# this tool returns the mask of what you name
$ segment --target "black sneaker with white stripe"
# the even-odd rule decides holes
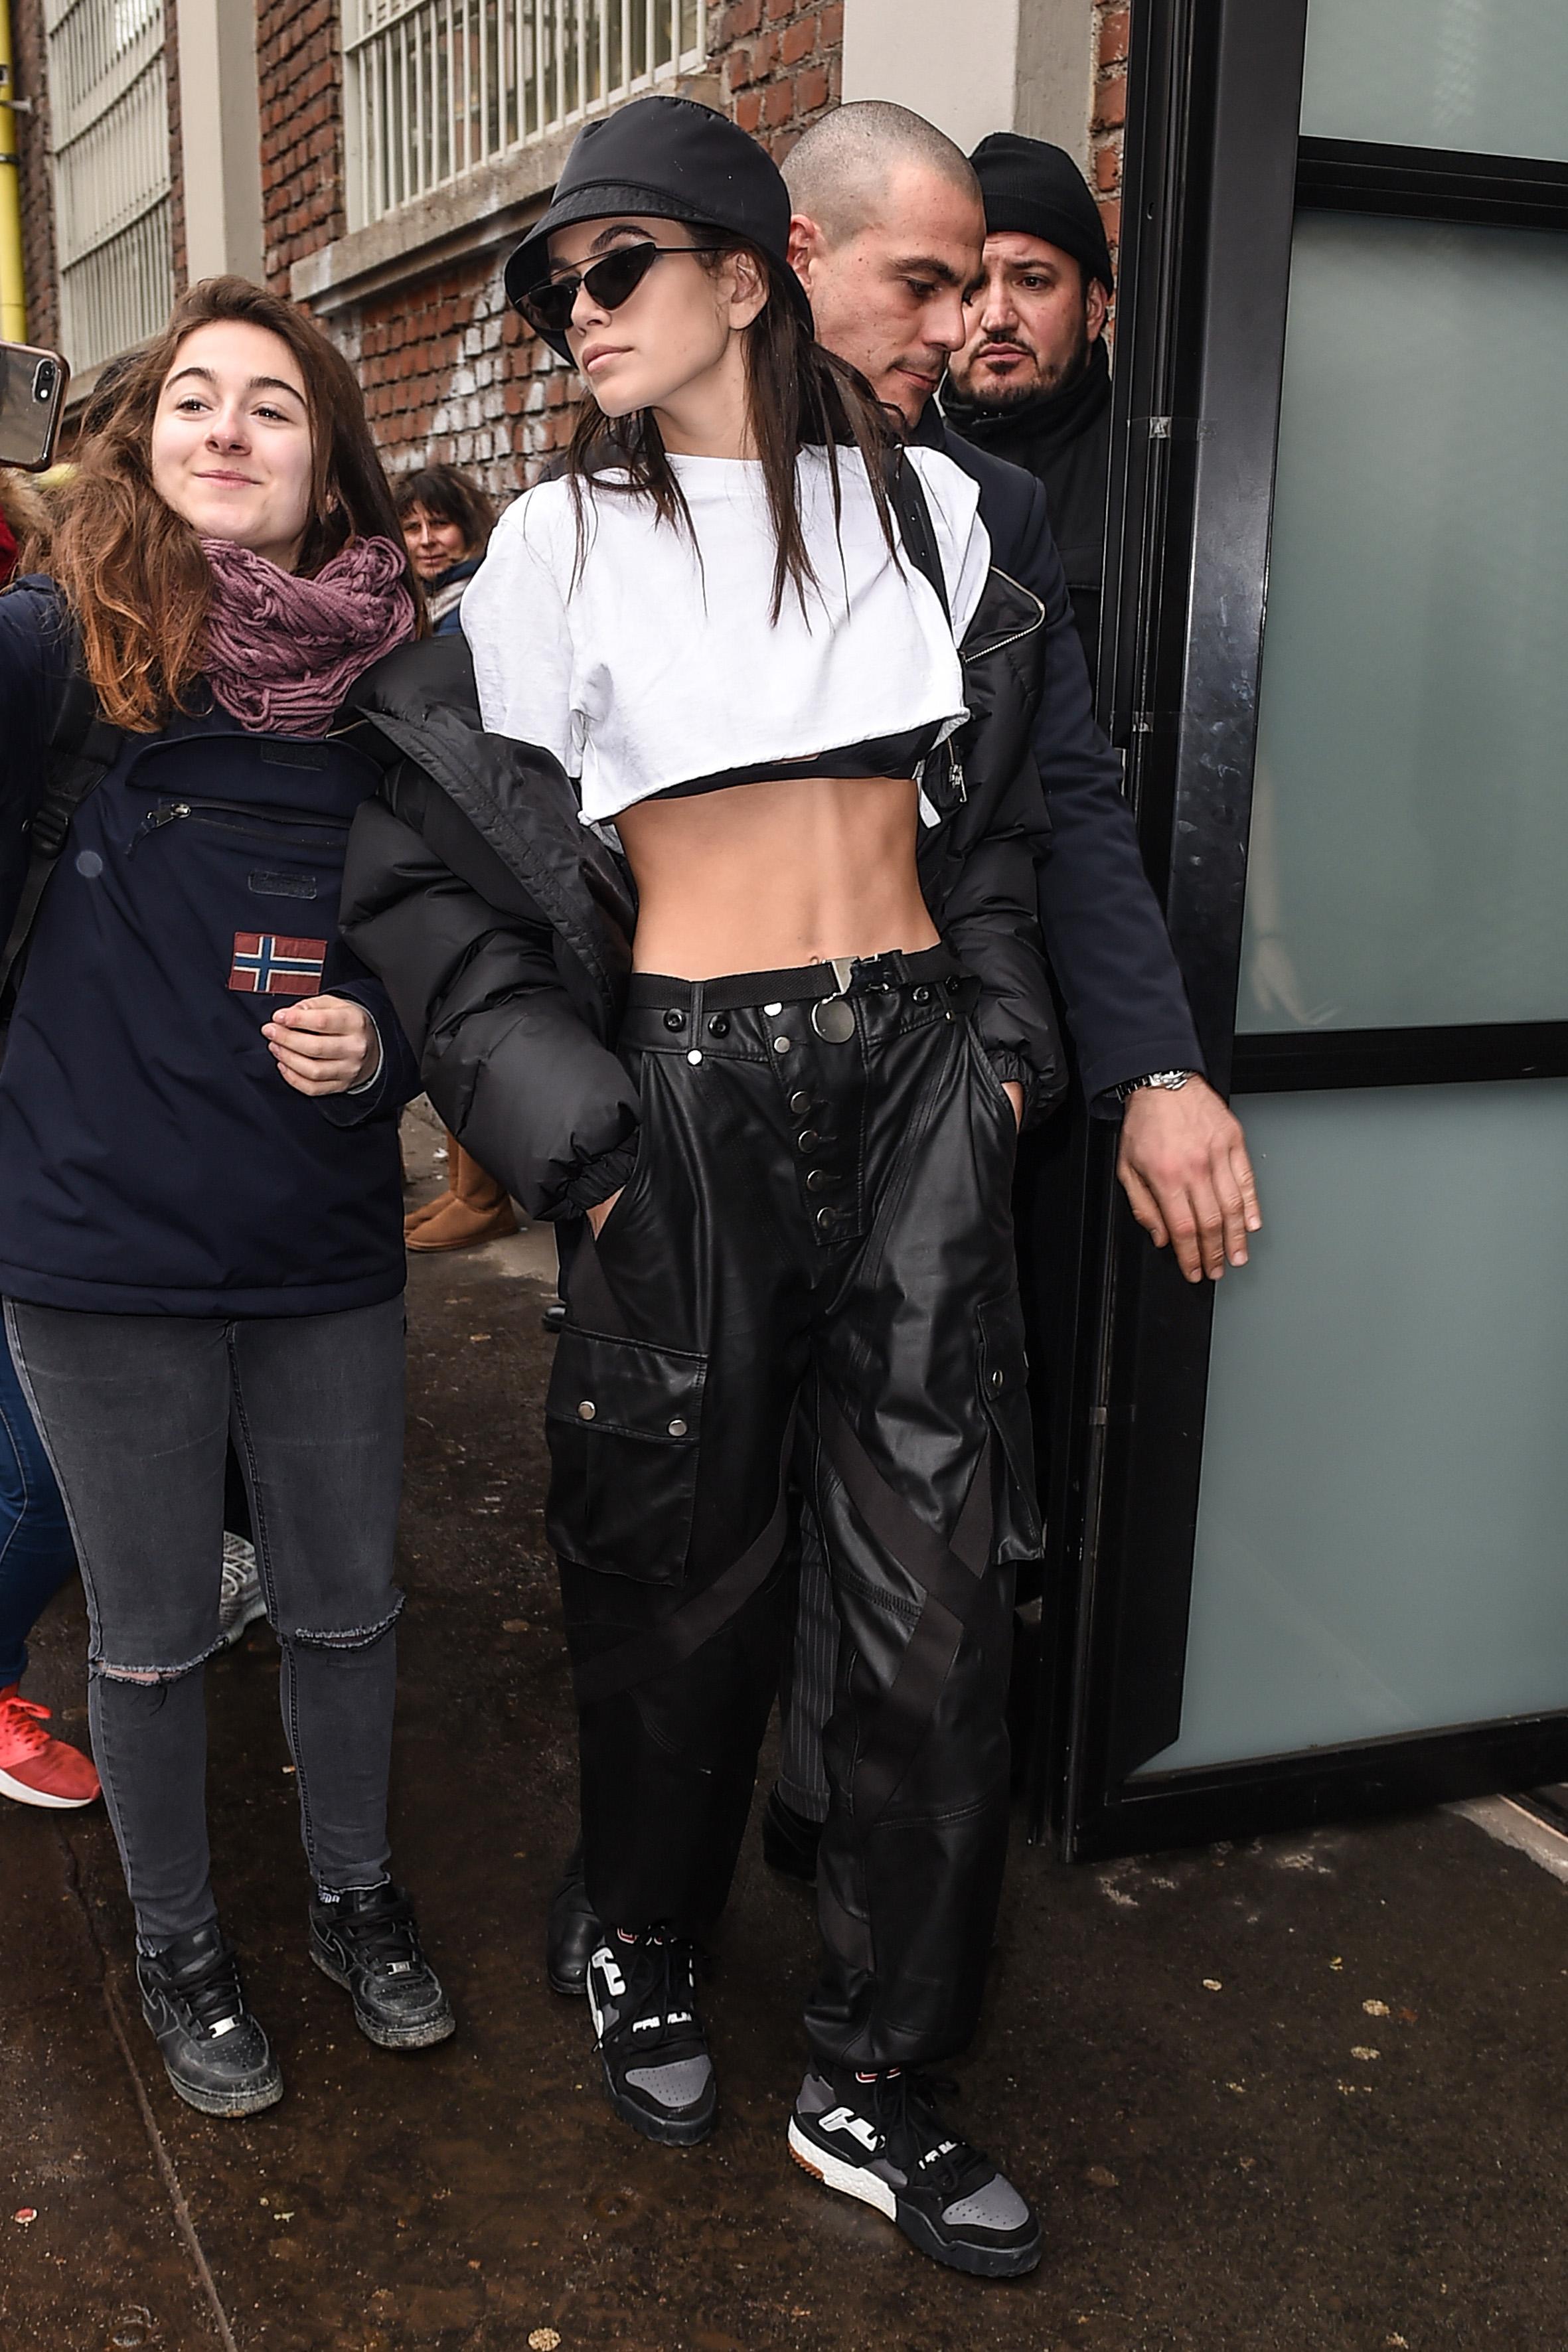
[[[687,1940],[655,1928],[634,1935],[608,1931],[588,1958],[586,1986],[608,2096],[617,2114],[648,2138],[670,2146],[693,2146],[711,2132],[716,2111],[716,2081],[704,2030],[695,2010],[695,1948]]]
[[[867,2203],[891,2220],[913,2244],[940,2263],[976,2276],[1011,2279],[1034,2270],[1042,2256],[1038,2221],[1026,2201],[989,2159],[947,2129],[936,2105],[936,2084],[908,2068],[874,2074],[814,2071],[806,2075],[788,2129],[789,2147],[795,2161],[828,2187]]]

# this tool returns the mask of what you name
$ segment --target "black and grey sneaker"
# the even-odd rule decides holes
[[[788,2129],[789,2148],[796,2162],[828,2187],[868,2204],[893,2221],[912,2243],[940,2263],[979,2277],[1011,2278],[1032,2272],[1041,2258],[1041,2237],[1037,2219],[1026,2200],[989,2159],[947,2129],[936,2106],[937,2086],[930,2078],[905,2068],[873,2074],[807,2073]]]
[[[238,2117],[276,2105],[284,2093],[281,2074],[264,2031],[247,2008],[233,1950],[216,1924],[174,1940],[153,1953],[138,1952],[136,1969],[143,2015],[157,2042],[171,2084],[181,2098],[203,2115]]]
[[[255,1547],[248,1539],[226,1530],[223,1539],[219,1611],[220,1631],[225,1646],[233,1647],[242,1640],[249,1625],[266,1617],[267,1606],[261,1587]]]
[[[656,1929],[634,1935],[609,1931],[589,1957],[586,1985],[608,2095],[616,2112],[644,2136],[666,2145],[689,2146],[706,2138],[712,2127],[716,2110],[716,2081],[703,2027],[696,2013],[694,1989],[695,1958],[691,1942]]]
[[[310,1907],[310,1948],[312,1961],[329,1979],[351,1991],[356,2025],[374,2043],[387,2049],[415,2049],[441,2042],[455,2032],[454,2013],[437,1977],[423,1955],[412,1905],[403,1892],[388,1882],[375,1887],[345,1890],[326,1900],[320,1893]]]

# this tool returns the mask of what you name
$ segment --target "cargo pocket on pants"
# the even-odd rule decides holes
[[[586,1567],[653,1583],[675,1583],[683,1576],[690,1540],[707,1357],[567,1326],[561,1333],[546,1402],[546,1426],[552,1470],[546,1515],[546,1535],[559,1556]]]
[[[1027,1366],[1019,1297],[1013,1292],[976,1308],[981,1393],[984,1408],[999,1444],[1002,1475],[994,1482],[995,1507],[994,1558],[1002,1562],[1034,1560],[1041,1556],[1043,1534],[1036,1486],[1032,1419],[1027,1391]]]

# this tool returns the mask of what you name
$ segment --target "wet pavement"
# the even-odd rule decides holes
[[[127,1910],[102,1810],[61,1817],[0,1803],[0,2036],[6,2089],[0,2280],[2,2352],[1436,2352],[1436,2347],[1563,2352],[1568,2177],[1568,1886],[1455,1813],[1071,1872],[1017,1842],[987,2016],[954,2112],[1040,2201],[1048,2251],[1033,2280],[989,2288],[936,2270],[873,2215],[829,2197],[786,2160],[783,2131],[804,2056],[795,2019],[813,1959],[809,1895],[770,1874],[749,1844],[706,1996],[724,2101],[713,2140],[679,2154],[640,2142],[610,2114],[596,2083],[584,2009],[550,1995],[540,1966],[544,1908],[574,1823],[574,1766],[560,1624],[540,1515],[550,1239],[537,1234],[411,1266],[411,1402],[395,1845],[461,2021],[452,2043],[408,2057],[374,2051],[305,1956],[303,1882],[270,1637],[261,1628],[211,1669],[212,1810],[219,1899],[289,2086],[281,2106],[242,2124],[205,2121],[172,2096],[134,2005]],[[82,1737],[80,1605],[70,1598],[44,1624],[29,1684]]]

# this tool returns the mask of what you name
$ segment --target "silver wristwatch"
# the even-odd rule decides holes
[[[1174,1069],[1150,1073],[1119,1084],[1114,1090],[1120,1102],[1125,1104],[1131,1096],[1139,1091],[1152,1088],[1173,1092],[1181,1090],[1194,1074],[1186,1069]]]

